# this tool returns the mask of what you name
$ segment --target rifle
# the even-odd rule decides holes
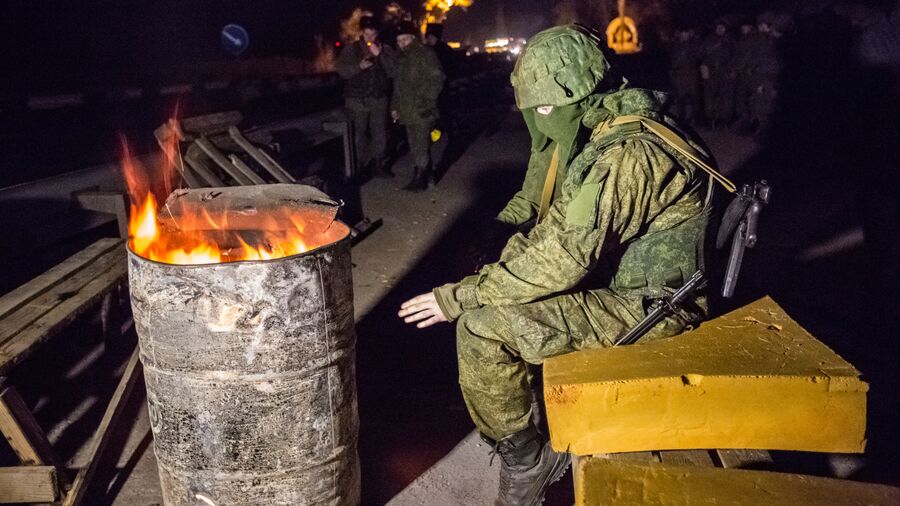
[[[770,197],[771,187],[763,180],[752,185],[745,184],[725,211],[717,237],[716,246],[720,250],[731,236],[732,244],[721,293],[723,297],[729,298],[733,296],[741,266],[745,249],[755,247],[758,238],[757,233],[758,219],[764,205],[768,204]]]
[[[763,180],[752,185],[745,184],[726,210],[717,236],[716,247],[720,250],[731,236],[732,244],[721,293],[723,297],[730,298],[734,293],[745,249],[755,247],[758,238],[757,234],[758,220],[763,207],[769,202],[771,187]],[[702,271],[698,269],[683,286],[671,295],[655,299],[648,309],[647,315],[624,335],[614,342],[613,346],[633,344],[638,341],[657,324],[665,318],[676,313],[684,302],[691,299],[695,292],[707,286],[708,282]]]

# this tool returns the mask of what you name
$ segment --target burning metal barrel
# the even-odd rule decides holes
[[[145,374],[151,424],[165,505],[264,505],[359,504],[359,466],[356,446],[358,427],[355,386],[355,350],[349,229],[335,220],[325,196],[294,185],[275,186],[193,190],[173,194],[155,219],[133,215],[133,237],[129,244],[129,273],[133,310]],[[140,241],[141,219],[156,225],[155,249]],[[210,242],[203,251],[216,250],[219,263],[197,263],[197,243]],[[283,255],[290,241],[304,244],[307,252]],[[152,260],[147,252],[184,260],[180,265]],[[281,224],[292,222],[297,229],[290,235]],[[166,256],[182,245],[183,255]],[[194,219],[199,208],[204,219]]]

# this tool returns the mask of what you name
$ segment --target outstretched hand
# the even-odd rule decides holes
[[[403,318],[405,323],[416,323],[416,328],[425,328],[435,324],[448,321],[437,302],[435,295],[431,291],[415,297],[403,303],[398,314],[399,317]]]

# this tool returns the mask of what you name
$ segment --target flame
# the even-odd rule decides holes
[[[323,232],[309,234],[303,216],[297,215],[296,209],[276,208],[252,217],[250,227],[244,222],[241,231],[229,228],[226,212],[218,220],[203,208],[191,215],[186,214],[160,221],[158,200],[150,188],[146,174],[130,155],[127,145],[123,143],[123,170],[131,201],[129,223],[129,245],[133,252],[144,258],[163,263],[182,265],[209,264],[239,261],[275,259],[306,252],[339,239],[346,234],[346,226],[331,226]],[[163,163],[172,164],[175,157],[164,157]],[[163,167],[164,175],[171,167]]]
[[[455,7],[459,7],[465,9],[469,7],[473,4],[474,0],[426,0],[423,6],[425,10],[425,16],[422,22],[422,32],[424,33],[427,23],[441,23],[445,21],[450,10]]]

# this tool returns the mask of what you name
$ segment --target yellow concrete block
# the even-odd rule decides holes
[[[553,448],[580,455],[668,449],[735,448],[856,453],[864,451],[867,383],[861,381],[857,370],[793,321],[772,299],[766,297],[678,336],[630,346],[582,351],[547,360],[544,365],[545,400]]]
[[[579,459],[575,468],[575,506],[641,506],[645,505],[688,506],[703,504],[769,506],[826,506],[841,505],[894,506],[900,503],[900,489],[887,486],[794,474],[759,471],[616,461],[600,458],[586,457]]]

